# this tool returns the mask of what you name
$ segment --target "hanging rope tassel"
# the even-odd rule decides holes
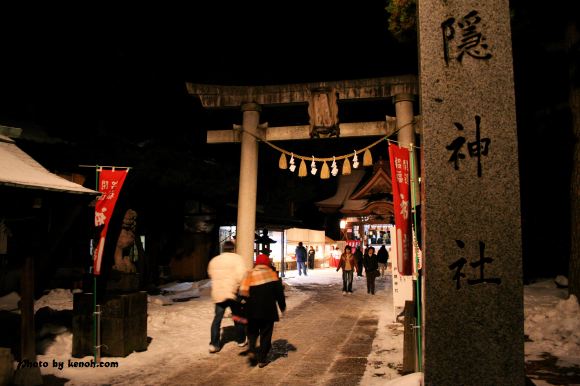
[[[372,159],[372,155],[369,149],[367,149],[364,154],[363,161],[363,166],[372,166],[373,162]]]
[[[299,167],[299,171],[298,176],[301,177],[306,177],[307,175],[307,169],[306,164],[304,160],[305,159],[302,159]]]
[[[288,166],[287,165],[286,157],[284,153],[281,153],[281,155],[279,161],[279,168],[284,170],[287,169]]]
[[[342,174],[345,175],[350,175],[351,173],[351,167],[350,162],[348,158],[346,158],[343,163]]]
[[[323,164],[320,175],[321,180],[322,179],[328,179],[330,178],[330,174],[328,165],[326,161]]]

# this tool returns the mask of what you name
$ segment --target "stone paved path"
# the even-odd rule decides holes
[[[365,371],[367,362],[377,330],[379,309],[386,305],[388,294],[384,287],[384,283],[377,280],[377,294],[373,296],[366,293],[365,279],[356,281],[354,294],[345,296],[341,294],[339,285],[294,285],[293,290],[308,291],[313,295],[294,309],[288,311],[281,321],[275,324],[273,337],[272,362],[264,368],[248,367],[246,356],[240,355],[245,351],[232,342],[227,343],[219,353],[210,355],[202,360],[184,366],[184,371],[175,377],[167,380],[167,385],[329,385],[357,385]]]

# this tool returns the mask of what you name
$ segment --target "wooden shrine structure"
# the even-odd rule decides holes
[[[372,174],[367,178],[365,170],[357,170],[349,175],[339,177],[336,195],[315,203],[321,212],[329,214],[340,213],[345,221],[345,234],[351,233],[360,240],[364,240],[364,224],[394,224],[393,215],[392,186],[389,162],[380,158],[373,166]],[[352,230],[358,229],[358,235]]]

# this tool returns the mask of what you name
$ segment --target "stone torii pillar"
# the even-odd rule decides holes
[[[258,156],[258,142],[257,138],[261,137],[258,132],[260,127],[259,122],[259,118],[261,107],[255,103],[246,103],[241,106],[243,116],[242,131],[240,135],[241,141],[240,169],[239,184],[238,207],[236,230],[236,252],[245,258],[250,269],[253,265],[256,210],[257,188]]]
[[[399,130],[397,133],[397,139],[399,146],[403,146],[408,148],[412,144],[416,145],[415,134],[415,128],[416,120],[414,114],[413,104],[416,99],[415,95],[407,93],[402,93],[395,95],[394,99],[396,115],[396,125]],[[414,191],[414,195],[412,191],[411,200],[414,208],[419,205],[420,199],[419,195],[420,189],[418,178],[413,181]],[[418,176],[418,165],[414,163],[414,176]]]
[[[416,99],[414,95],[402,93],[394,96],[397,126],[399,129],[397,136],[397,140],[399,144],[406,147],[415,142],[414,118],[413,107],[413,103]]]

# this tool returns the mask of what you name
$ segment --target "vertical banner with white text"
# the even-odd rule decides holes
[[[410,222],[411,218],[410,187],[410,167],[409,150],[390,143],[389,146],[389,152],[393,194],[393,207],[395,218],[395,223],[397,235],[396,240],[396,244],[391,247],[396,248],[397,254],[397,264],[400,275],[412,275],[413,271],[412,240],[412,231]]]
[[[113,170],[108,170],[102,169],[99,174],[99,184],[98,189],[102,194],[97,201],[95,209],[95,227],[102,227],[99,238],[93,253],[94,263],[93,271],[95,275],[99,275],[101,270],[101,265],[108,225],[113,213],[118,196],[124,182],[129,169]]]

